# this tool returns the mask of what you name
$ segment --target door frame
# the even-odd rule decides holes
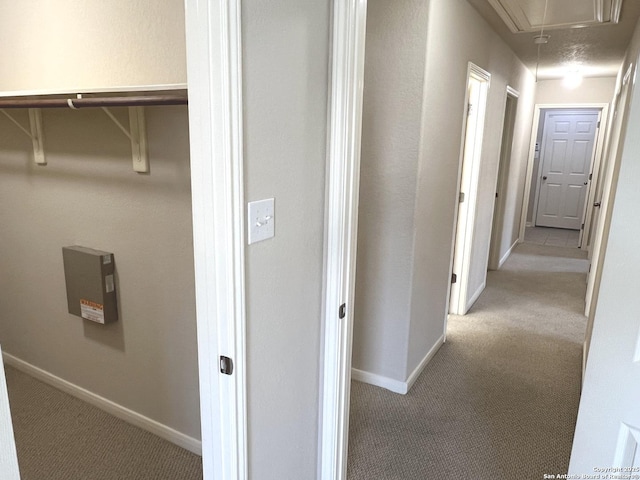
[[[598,114],[598,125],[602,120],[603,110],[595,109],[562,109],[551,109],[545,112],[545,117],[540,119],[546,125],[547,115],[551,113],[564,113],[567,115],[577,114],[575,115],[585,114],[590,111]],[[589,173],[592,174],[594,168],[599,167],[595,161],[598,149],[600,127],[596,125],[596,133],[594,136],[594,146],[591,152],[591,157],[589,161]],[[533,206],[532,222],[534,226],[536,225],[542,182],[538,181],[536,184],[536,188]],[[541,145],[539,147],[540,154],[538,168],[538,173],[540,174],[544,165],[543,162],[544,147],[547,133],[543,125],[543,133]],[[589,179],[588,191],[585,197],[584,204],[582,210],[583,224],[586,218],[587,207],[591,190],[595,191],[595,184]],[[580,231],[579,245],[581,245],[582,238],[587,224]],[[594,188],[590,188],[593,184]]]
[[[452,246],[451,273],[457,275],[457,282],[452,282],[449,297],[449,313],[464,315],[468,310],[482,290],[478,290],[471,299],[467,300],[469,275],[474,235],[479,177],[482,160],[482,150],[484,143],[484,128],[486,120],[486,110],[491,82],[491,74],[473,63],[469,61],[468,66],[462,130],[458,172],[456,204],[455,209],[455,219]],[[473,134],[475,138],[471,159],[467,157],[466,145],[468,134],[467,128],[469,115],[467,111],[469,103],[469,84],[473,78],[481,83],[481,97],[477,112],[478,118]],[[462,185],[465,165],[469,167],[469,178],[466,185]],[[465,195],[464,202],[458,201],[462,191]],[[467,206],[461,214],[460,205],[463,203]]]
[[[586,363],[588,358],[592,333],[606,252],[616,190],[618,181],[622,150],[629,120],[629,109],[634,88],[632,76],[634,72],[635,63],[631,62],[628,67],[615,94],[612,106],[609,128],[609,139],[606,151],[608,157],[602,176],[602,187],[599,198],[601,205],[597,220],[594,225],[595,229],[591,236],[593,241],[590,259],[590,266],[587,281],[587,289],[585,297],[585,314],[588,318],[587,327],[583,351],[583,377],[586,371]]]
[[[517,113],[520,93],[510,86],[507,85],[505,95],[505,116],[503,122],[503,130],[501,136],[501,146],[495,192],[497,196],[494,205],[494,210],[492,222],[492,228],[488,260],[488,270],[497,270],[501,267],[500,248],[500,239],[499,235],[503,232],[501,228],[504,222],[504,212],[503,201],[506,194],[506,188],[508,184],[507,179],[504,175],[504,171],[507,162],[511,162],[512,150],[514,138],[515,124]],[[511,108],[508,103],[510,99],[513,103]],[[508,130],[504,129],[506,125]]]
[[[207,0],[186,0],[186,33],[190,139],[196,310],[203,468],[204,480],[238,480],[247,478],[247,447],[245,345],[245,262],[242,88],[241,0],[218,2]],[[220,372],[220,355],[228,356],[233,362],[233,372],[228,375]]]
[[[594,185],[596,185],[600,174],[600,169],[603,153],[603,148],[606,132],[606,125],[602,125],[603,120],[608,119],[609,103],[577,103],[575,104],[536,104],[534,108],[534,113],[531,132],[531,138],[527,166],[525,188],[522,203],[522,211],[520,225],[519,241],[524,243],[525,231],[527,225],[528,207],[533,179],[533,169],[535,161],[535,146],[541,113],[542,109],[561,110],[581,110],[588,109],[601,111],[600,120],[601,123],[596,140],[596,149],[593,158],[591,168],[592,177],[589,183],[589,190],[586,201],[587,208],[584,219],[585,225],[583,232],[587,232],[591,225],[587,225],[587,220],[590,220],[593,208],[593,197],[595,193]],[[587,235],[581,235],[581,243],[578,248],[584,248],[584,239],[588,237]],[[534,203],[534,214],[537,207],[537,197]]]
[[[353,319],[354,308],[361,137],[366,27],[367,0],[335,0],[333,4],[333,19],[327,171],[326,182],[324,297],[323,325],[324,353],[322,361],[322,389],[320,410],[318,478],[324,480],[346,480],[347,464],[351,371]]]

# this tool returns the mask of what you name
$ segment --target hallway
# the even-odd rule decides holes
[[[583,341],[586,319],[583,315],[587,264],[586,253],[578,249],[525,243],[518,246],[500,271],[489,272],[486,289],[466,317],[450,316],[447,341],[424,371],[408,395],[402,396],[364,383],[352,382],[348,479],[353,480],[386,479],[540,479],[546,474],[567,473],[579,400]]]

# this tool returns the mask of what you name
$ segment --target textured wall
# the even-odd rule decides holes
[[[275,197],[276,222],[274,239],[247,246],[247,342],[249,465],[251,480],[311,479],[316,477],[318,447],[319,371],[323,275],[324,203],[327,125],[327,96],[329,53],[330,2],[313,0],[245,0],[243,4],[243,41],[246,201]]]
[[[0,221],[3,225],[0,246],[0,343],[6,352],[103,397],[190,436],[200,438],[197,364],[187,109],[183,107],[154,107],[146,109],[151,173],[143,176],[132,171],[130,142],[101,110],[49,110],[42,112],[48,166],[34,166],[30,140],[5,119],[0,119]],[[75,244],[114,252],[120,314],[120,321],[106,326],[90,323],[68,313],[61,247]],[[123,122],[127,122],[126,109],[113,109]],[[14,112],[23,124],[28,124],[26,111]]]
[[[0,2],[0,91],[72,91],[102,88],[115,89],[128,86],[186,83],[186,65],[184,19],[184,2],[180,0],[104,0],[98,1],[72,0],[31,0],[19,2]]]
[[[614,94],[616,83],[616,77],[597,77],[595,78],[585,78],[581,86],[575,89],[568,89],[562,85],[562,79],[552,80],[541,80],[537,82],[536,95],[536,104],[563,104],[586,103],[610,103]]]
[[[356,319],[354,335],[354,368],[401,381],[405,381],[443,334],[448,307],[447,303],[463,115],[467,65],[470,60],[492,73],[480,182],[470,293],[481,286],[486,274],[507,84],[521,92],[516,122],[501,247],[505,253],[517,237],[529,137],[534,88],[532,76],[472,7],[462,0],[403,1],[392,3],[370,0],[368,15],[358,257]]]
[[[396,1],[372,0],[368,4],[364,91],[361,173],[353,360],[354,368],[399,380],[405,379],[411,291],[411,267],[413,258],[414,216],[418,156],[421,132],[421,98],[423,90],[428,2],[409,0]]]
[[[411,372],[423,358],[427,348],[441,335],[448,308],[446,301],[449,285],[449,271],[454,226],[461,136],[462,132],[467,65],[470,61],[491,73],[491,82],[488,96],[479,181],[468,293],[469,298],[483,286],[486,277],[506,96],[507,84],[520,92],[514,132],[514,143],[507,182],[506,208],[501,237],[513,237],[514,224],[519,225],[520,205],[526,168],[526,155],[522,155],[528,145],[534,89],[533,79],[530,73],[470,5],[464,1],[432,0],[427,45],[427,69],[425,85],[424,117],[418,196],[416,203],[416,243],[415,250],[411,339],[414,343],[411,350],[407,374]],[[516,240],[501,241],[501,256]]]

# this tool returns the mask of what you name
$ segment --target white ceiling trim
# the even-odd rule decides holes
[[[575,26],[589,26],[603,24],[619,23],[622,4],[622,0],[593,0],[594,6],[594,15],[592,20],[588,21],[578,18],[574,21],[555,23],[549,22],[544,25],[545,30],[551,29],[568,28]],[[487,0],[496,11],[507,26],[514,33],[536,32],[541,29],[541,25],[533,25],[519,2],[523,0]],[[561,0],[570,4],[572,0]]]

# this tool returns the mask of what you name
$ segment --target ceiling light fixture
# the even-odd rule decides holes
[[[547,44],[550,37],[550,35],[543,35],[542,34],[534,36],[534,44],[540,45],[545,44]]]
[[[563,85],[568,89],[576,89],[582,84],[583,80],[583,75],[578,71],[571,71],[566,74],[563,80]]]
[[[538,81],[538,76],[540,60],[540,56],[541,46],[548,43],[550,36],[544,34],[544,28],[546,20],[548,5],[548,0],[545,0],[545,5],[543,17],[540,34],[534,37],[534,42],[537,46],[537,54],[536,71],[535,75],[536,79],[536,84]]]

